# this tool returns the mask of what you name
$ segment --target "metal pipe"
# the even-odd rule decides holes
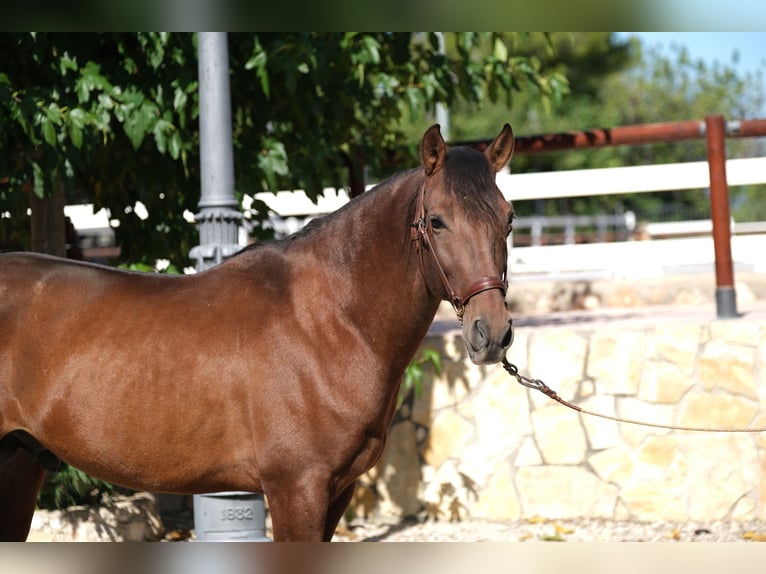
[[[515,139],[514,154],[527,154],[623,145],[633,145],[653,143],[664,141],[675,141],[700,138],[704,134],[705,122],[695,121],[676,122],[623,126],[611,128],[598,128],[590,130],[520,136]],[[478,140],[465,143],[483,150],[492,140]]]
[[[730,216],[728,186],[726,178],[726,153],[725,149],[726,123],[723,116],[707,116],[705,120],[706,128],[707,152],[710,176],[710,201],[715,257],[717,317],[728,318],[737,316],[736,293],[734,287],[733,264],[731,250]]]
[[[728,121],[726,125],[726,133],[727,137],[737,138],[756,137],[761,137],[766,136],[766,119],[753,119],[749,120]]]
[[[705,121],[687,121],[645,124],[556,133],[521,136],[516,136],[514,154],[542,153],[610,146],[652,144],[704,138],[707,130]],[[733,138],[756,137],[766,136],[766,119],[732,121],[726,124],[726,135]],[[482,140],[463,141],[459,144],[471,145],[483,151],[492,140]]]

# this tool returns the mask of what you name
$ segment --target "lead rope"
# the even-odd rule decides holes
[[[746,428],[732,427],[718,428],[660,424],[613,416],[588,410],[563,399],[552,389],[539,379],[532,379],[520,374],[517,367],[504,358],[502,362],[504,369],[522,385],[528,388],[539,391],[560,404],[581,413],[618,422],[665,429],[698,432],[714,432],[745,433],[766,432],[766,427]]]

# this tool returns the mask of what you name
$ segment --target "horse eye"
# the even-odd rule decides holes
[[[431,226],[433,230],[442,230],[447,228],[446,224],[444,222],[440,217],[436,216],[432,216],[430,219]]]

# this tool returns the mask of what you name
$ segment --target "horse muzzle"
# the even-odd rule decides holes
[[[480,365],[497,363],[502,361],[513,341],[514,333],[512,321],[509,315],[492,320],[482,315],[465,322],[463,328],[464,339],[471,361]]]

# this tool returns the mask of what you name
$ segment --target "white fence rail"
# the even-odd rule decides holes
[[[710,186],[708,161],[636,166],[522,174],[500,173],[497,177],[497,183],[506,198],[513,200],[541,199],[665,191],[671,190],[704,189]],[[766,183],[766,157],[731,159],[726,161],[727,182],[730,187]]]
[[[496,178],[498,186],[509,201],[665,191],[687,189],[704,189],[709,187],[709,167],[706,161],[695,162],[548,172],[514,174],[506,171],[498,174]],[[315,204],[302,190],[258,193],[255,197],[264,202],[280,217],[302,217],[322,215],[331,212],[349,201],[346,191],[327,188]],[[730,187],[754,184],[766,183],[766,157],[731,159],[726,162],[727,180]]]

